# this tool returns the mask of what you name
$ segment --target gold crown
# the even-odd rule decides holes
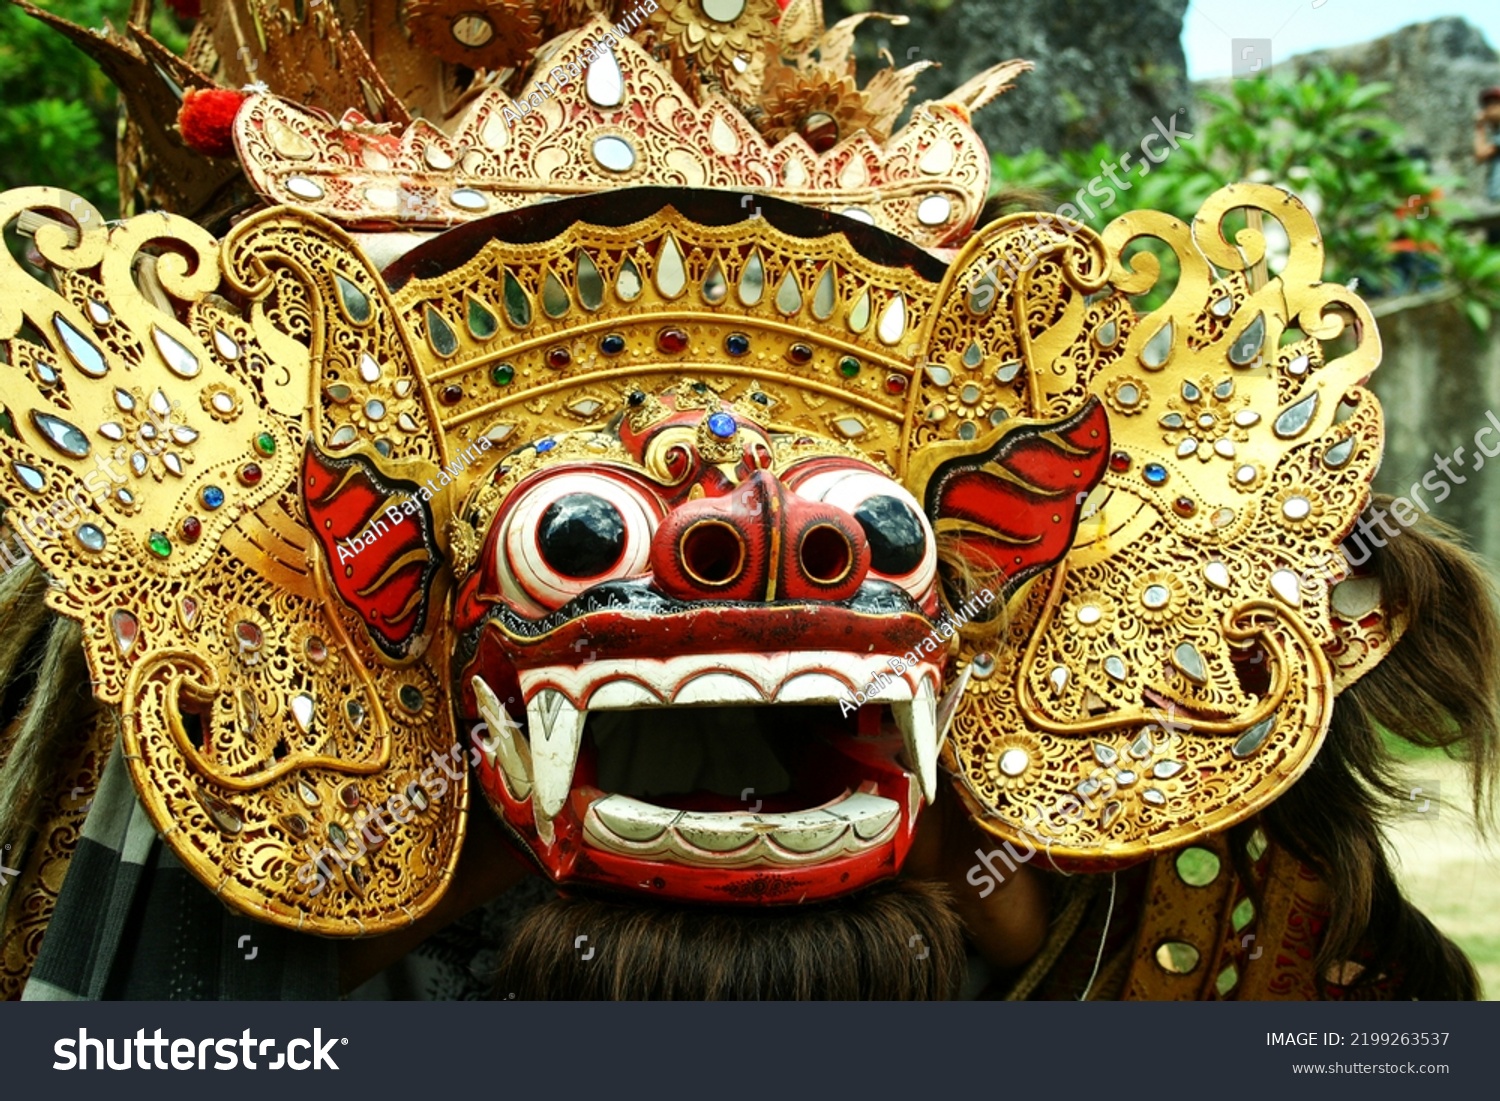
[[[849,18],[825,31],[818,0],[796,0],[781,14],[774,0],[630,0],[539,4],[525,0],[388,0],[365,18],[351,4],[244,0],[207,11],[181,60],[133,26],[127,36],[89,32],[29,7],[96,57],[120,87],[131,119],[122,148],[122,190],[128,201],[166,207],[200,219],[261,202],[307,208],[352,228],[433,229],[564,196],[641,185],[723,189],[742,193],[749,214],[756,195],[770,195],[852,216],[929,248],[956,247],[973,228],[991,181],[988,153],[969,123],[970,113],[1002,93],[1031,63],[1014,61],[993,67],[938,102],[920,104],[901,131],[891,132],[926,62],[879,71],[863,89],[854,84],[854,30],[869,15]],[[172,124],[186,93],[242,82],[251,94],[233,122],[233,140],[246,180],[227,161],[190,150]],[[399,7],[408,33],[363,37],[346,28],[394,22]]]

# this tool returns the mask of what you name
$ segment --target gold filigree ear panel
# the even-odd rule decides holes
[[[441,553],[432,505],[389,523],[390,548],[349,527],[350,509],[395,500],[436,474],[442,461],[410,353],[376,274],[334,227],[307,217],[250,219],[222,247],[195,225],[167,214],[142,215],[111,228],[80,198],[47,188],[0,196],[0,221],[33,233],[40,278],[5,257],[0,272],[0,403],[0,486],[12,525],[55,582],[47,603],[82,624],[96,695],[122,709],[125,752],[142,802],[175,854],[226,902],[264,920],[326,934],[374,932],[413,921],[442,895],[461,842],[467,794],[439,664],[441,620],[423,604],[443,600],[432,571]],[[358,545],[351,562],[311,527],[313,517]],[[409,560],[414,536],[424,561]]]
[[[987,425],[1019,412],[1055,414],[1095,395],[1108,409],[1111,451],[1102,482],[1083,502],[1083,519],[1067,559],[1014,600],[1008,638],[966,644],[959,663],[973,674],[946,751],[961,792],[979,822],[998,835],[1048,849],[1056,861],[1106,868],[1187,843],[1252,815],[1283,792],[1310,763],[1326,731],[1335,685],[1329,654],[1341,650],[1331,618],[1327,568],[1364,505],[1382,447],[1381,410],[1362,383],[1379,360],[1378,336],[1365,304],[1344,288],[1319,282],[1323,251],[1311,216],[1292,196],[1270,187],[1234,186],[1212,195],[1192,227],[1165,215],[1138,211],[1115,220],[1100,238],[1081,227],[1029,215],[1005,220],[970,245],[953,269],[954,287],[935,323],[919,403],[915,444],[979,437]],[[1162,306],[1138,314],[1133,303],[1157,283],[1156,257],[1126,250],[1140,238],[1154,238],[1174,254],[1181,272]],[[1260,219],[1278,221],[1290,243],[1284,264],[1269,276]],[[1323,349],[1352,322],[1353,348],[1333,359]],[[1232,242],[1226,236],[1231,217],[1242,223]]]

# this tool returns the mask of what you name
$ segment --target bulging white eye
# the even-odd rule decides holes
[[[799,477],[795,467],[782,479],[801,496],[835,506],[852,515],[863,530],[871,549],[870,574],[899,585],[919,601],[928,595],[936,579],[936,544],[932,529],[918,502],[905,488],[879,472],[864,466],[815,460],[805,465],[806,473]]]
[[[555,609],[597,584],[647,574],[651,540],[662,513],[660,504],[629,478],[604,471],[569,471],[546,477],[524,490],[503,521],[504,528],[495,545],[497,575],[502,593],[517,607],[536,615]]]

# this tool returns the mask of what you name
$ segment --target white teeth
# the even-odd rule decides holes
[[[938,747],[940,753],[945,743],[954,718],[973,671],[973,663],[968,663],[939,703],[937,713]]]
[[[764,698],[756,686],[743,678],[728,673],[710,673],[696,678],[681,688],[674,700],[676,704],[705,703],[763,703]]]
[[[554,820],[568,803],[588,714],[681,705],[829,704],[846,712],[852,693],[864,692],[863,700],[887,704],[902,734],[907,765],[916,776],[907,789],[914,813],[919,797],[931,803],[936,795],[939,752],[963,688],[962,682],[944,697],[941,713],[935,693],[942,674],[936,664],[922,661],[901,671],[889,655],[817,651],[792,651],[734,656],[745,667],[727,671],[723,654],[694,654],[662,659],[637,658],[600,659],[578,667],[554,666],[520,671],[521,688],[527,695],[528,737],[522,737],[487,683],[473,680],[480,712],[491,732],[481,747],[517,799],[530,798],[538,835],[545,844],[554,843]],[[868,793],[856,793],[823,808],[783,814],[676,812],[616,794],[594,801],[584,819],[585,832],[594,845],[614,851],[696,864],[810,863],[873,847],[889,837],[901,815],[898,802]]]
[[[892,677],[884,687],[866,697],[867,702],[879,701],[888,702],[896,702],[910,700],[914,697],[911,685],[899,677]]]
[[[682,812],[655,806],[620,794],[595,801],[592,808],[599,817],[616,835],[635,842],[648,842],[658,837],[680,817]]]
[[[707,813],[675,811],[619,795],[603,796],[592,803],[585,818],[585,830],[591,844],[609,851],[694,865],[810,864],[874,848],[888,839],[900,815],[898,803],[868,792],[853,792],[823,808],[785,813]]]
[[[784,847],[798,853],[809,853],[828,847],[850,827],[848,822],[824,810],[781,815],[785,820],[774,832],[775,840]]]
[[[827,674],[821,673],[807,673],[796,677],[784,684],[777,696],[777,702],[782,704],[801,703],[835,703],[848,697],[848,689],[841,681]]]
[[[475,692],[480,716],[486,725],[488,735],[481,744],[481,748],[492,767],[498,762],[511,792],[517,800],[525,800],[532,790],[532,768],[529,748],[520,734],[520,727],[505,710],[482,677],[474,676],[471,682]]]
[[[883,832],[899,811],[899,806],[890,800],[870,793],[861,792],[853,794],[831,808],[831,812],[851,822],[855,834],[863,840],[871,840]]]
[[[755,839],[758,822],[754,816],[746,814],[719,814],[685,813],[676,825],[676,832],[692,846],[716,853],[732,851],[742,847]]]
[[[528,700],[528,724],[535,790],[533,801],[533,815],[539,829],[550,831],[551,823],[565,804],[571,788],[587,713],[579,710],[560,692],[554,689],[544,689]]]
[[[735,654],[733,672],[725,669],[725,655],[713,653],[681,655],[671,658],[602,658],[576,666],[550,666],[520,671],[521,688],[529,700],[546,689],[560,690],[588,711],[617,710],[678,704],[697,704],[828,703],[838,705],[863,692],[865,700],[884,702],[910,700],[922,678],[938,680],[942,672],[936,664],[925,660],[896,674],[891,655],[878,653],[856,654],[837,651],[784,651],[761,654]],[[875,684],[873,695],[865,690]]]
[[[937,703],[929,680],[924,677],[914,700],[893,702],[891,706],[891,713],[902,734],[908,762],[916,773],[925,799],[930,806],[934,802],[937,784],[937,762],[939,747],[937,719]]]
[[[623,710],[639,707],[651,707],[658,706],[663,702],[648,689],[634,681],[621,679],[607,683],[595,691],[589,702],[590,711],[609,710]]]

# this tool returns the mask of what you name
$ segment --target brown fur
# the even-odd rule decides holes
[[[1006,186],[1002,184],[999,190],[988,197],[982,208],[976,224],[978,233],[994,221],[1013,214],[1050,210],[1054,205],[1046,192],[1035,189]]]
[[[1273,838],[1318,872],[1330,891],[1331,911],[1318,961],[1320,974],[1351,960],[1365,965],[1355,988],[1384,980],[1397,998],[1474,999],[1481,993],[1476,975],[1465,955],[1401,894],[1383,845],[1382,824],[1408,797],[1382,733],[1415,746],[1440,749],[1471,766],[1476,814],[1482,828],[1493,820],[1492,794],[1500,739],[1500,629],[1493,585],[1479,561],[1459,545],[1452,530],[1431,522],[1407,529],[1374,554],[1369,565],[1381,581],[1386,607],[1403,609],[1409,625],[1387,659],[1338,697],[1328,739],[1307,774],[1265,813],[1265,824]]]
[[[0,579],[0,838],[23,840],[41,824],[35,819],[53,783],[56,767],[65,750],[85,727],[94,705],[78,624],[49,612],[43,601],[47,579],[33,559],[27,559],[6,571]],[[0,529],[0,535],[9,540],[9,532]]]
[[[856,896],[829,904],[728,910],[580,897],[552,900],[527,914],[505,952],[496,981],[497,996],[527,999],[849,1000],[946,999],[956,996],[966,971],[961,925],[943,889],[929,883],[898,879],[879,884]],[[593,946],[594,958],[579,959]],[[575,949],[577,937],[589,938]]]

